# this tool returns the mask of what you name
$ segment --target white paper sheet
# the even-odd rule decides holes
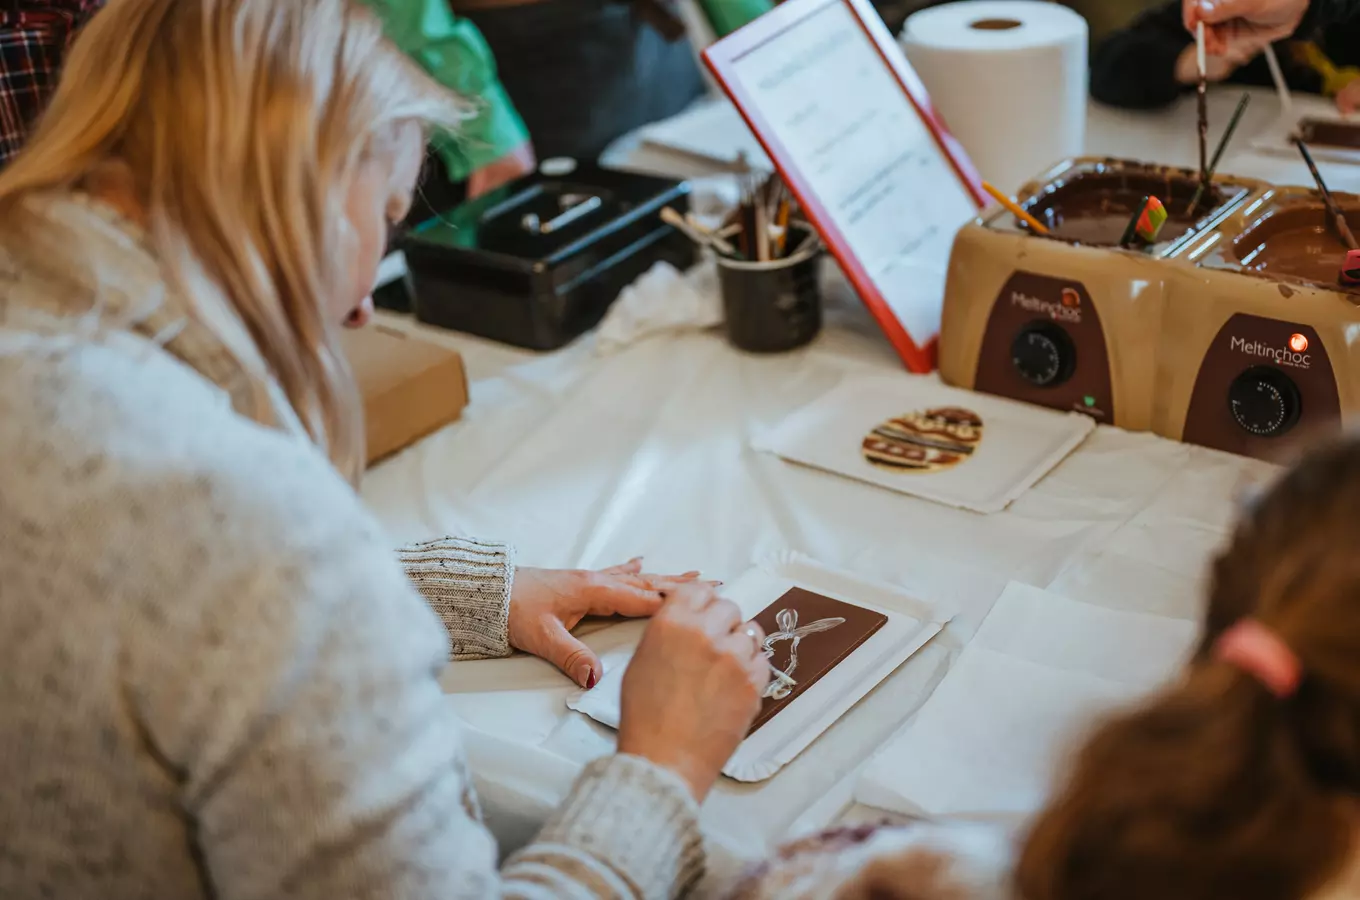
[[[642,143],[655,149],[677,153],[682,156],[724,167],[734,166],[742,156],[751,167],[772,170],[773,166],[757,139],[734,106],[724,97],[699,102],[689,109],[669,119],[644,127],[639,133]]]
[[[1076,448],[1095,429],[1092,420],[1077,413],[1064,413],[940,385],[934,378],[903,376],[890,378],[880,377],[849,378],[822,398],[796,412],[768,434],[753,441],[754,446],[785,459],[924,499],[985,513],[1002,511]],[[983,438],[971,457],[949,469],[930,472],[885,470],[866,461],[860,449],[865,436],[884,420],[907,413],[942,407],[960,407],[975,412],[983,422]]]
[[[745,618],[752,618],[793,587],[800,587],[887,615],[889,621],[837,666],[742,743],[722,772],[732,779],[751,782],[769,779],[873,688],[939,632],[947,620],[935,608],[891,586],[876,584],[847,574],[826,569],[807,559],[790,554],[781,556],[749,571],[723,593],[740,607]],[[577,694],[568,701],[568,706],[611,728],[618,728],[620,713],[620,690],[632,649],[602,657],[606,674],[594,690]]]
[[[865,771],[855,794],[860,803],[901,813],[944,816],[1024,818],[1041,807],[1050,789],[1055,768],[1102,716],[1154,690],[1174,674],[1190,650],[1196,626],[1185,620],[1120,612],[1068,600],[1050,592],[1012,582],[940,686],[905,729],[876,755]]]

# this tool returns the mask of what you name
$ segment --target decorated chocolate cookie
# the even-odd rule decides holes
[[[896,471],[929,472],[951,468],[969,458],[983,439],[983,422],[977,414],[962,408],[938,408],[914,412],[890,419],[876,426],[862,441],[862,454],[871,464]]]

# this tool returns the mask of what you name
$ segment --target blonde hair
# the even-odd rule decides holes
[[[329,322],[324,298],[344,288],[342,277],[354,237],[344,206],[349,184],[365,157],[391,151],[407,124],[451,129],[467,114],[464,104],[429,78],[383,36],[380,20],[354,0],[111,0],[75,42],[55,97],[24,150],[0,175],[0,234],[7,247],[32,250],[41,238],[41,223],[25,219],[23,200],[34,193],[76,188],[100,167],[114,160],[130,168],[151,246],[173,288],[182,292],[191,315],[213,331],[250,376],[256,408],[245,413],[270,422],[270,378],[278,384],[305,429],[341,472],[356,482],[363,463],[362,413],[351,374],[337,347],[338,323]],[[91,273],[94,294],[117,273]]]

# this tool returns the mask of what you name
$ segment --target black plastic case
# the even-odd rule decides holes
[[[659,218],[666,205],[682,213],[688,211],[689,189],[686,183],[586,166],[561,179],[536,174],[418,225],[402,242],[414,284],[414,312],[420,321],[531,349],[546,350],[561,347],[598,323],[621,290],[661,259],[683,270],[693,263],[696,251],[690,241]]]

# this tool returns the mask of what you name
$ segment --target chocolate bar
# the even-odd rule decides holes
[[[776,675],[747,736],[755,732],[847,658],[887,622],[885,615],[800,588],[792,588],[753,619],[766,633],[765,646]]]

